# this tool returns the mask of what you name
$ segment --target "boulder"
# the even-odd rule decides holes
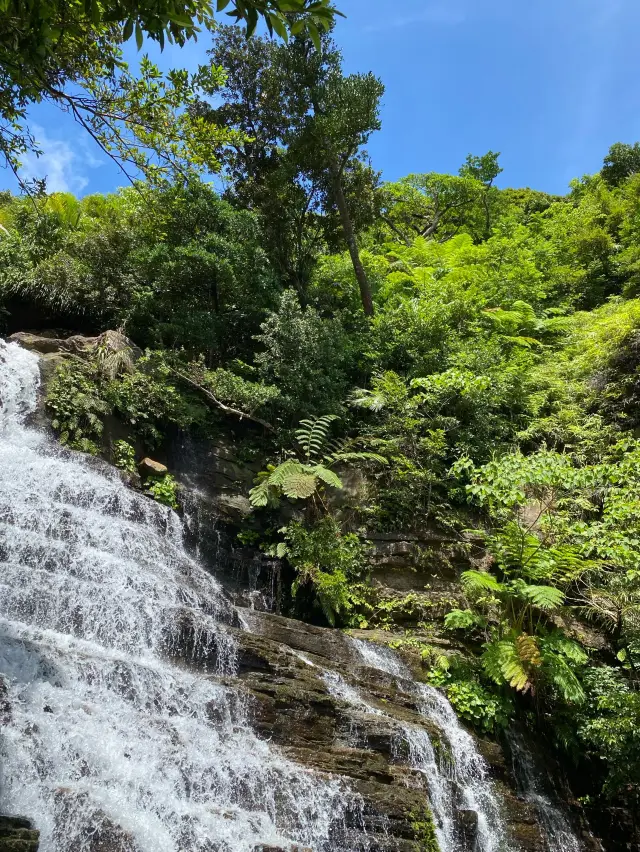
[[[168,472],[168,468],[163,464],[145,456],[138,464],[138,469],[142,477],[159,476],[165,476]]]
[[[125,353],[131,362],[135,362],[142,356],[142,352],[129,338],[117,331],[108,330],[96,337],[89,337],[82,335],[74,335],[63,338],[53,336],[52,332],[33,333],[29,332],[17,332],[9,337],[9,341],[18,343],[25,348],[43,355],[72,355],[83,357],[101,347],[107,356]]]
[[[472,810],[460,810],[458,814],[461,830],[461,838],[462,848],[468,852],[472,852],[476,849],[478,829],[478,813]]]
[[[10,342],[16,342],[26,349],[43,354],[59,353],[64,351],[64,339],[52,337],[48,334],[42,335],[29,332],[18,332],[13,334],[8,338]]]

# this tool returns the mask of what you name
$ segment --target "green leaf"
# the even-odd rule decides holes
[[[538,608],[544,611],[549,612],[562,606],[565,596],[561,590],[551,586],[523,585],[518,590],[518,594]]]
[[[476,593],[484,591],[503,592],[505,587],[492,575],[483,571],[469,570],[462,573],[461,579],[465,592],[470,593]]]
[[[279,15],[270,13],[268,19],[276,33],[286,42],[288,42],[288,32],[286,27],[283,21]]]
[[[123,33],[122,37],[125,42],[129,40],[133,33],[134,21],[133,17],[130,17],[126,22],[123,29]]]
[[[316,26],[313,22],[309,21],[307,24],[307,31],[317,52],[320,53],[322,52],[321,38],[320,37],[319,32]]]
[[[313,474],[324,483],[334,488],[339,489],[343,489],[343,483],[337,474],[331,470],[321,465],[318,465],[313,468]]]

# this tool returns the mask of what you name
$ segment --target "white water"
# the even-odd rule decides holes
[[[129,836],[129,847],[137,852],[251,852],[259,844],[299,842],[320,850],[336,849],[328,831],[342,821],[351,801],[335,780],[322,779],[287,761],[250,731],[240,696],[220,683],[217,674],[234,672],[234,646],[223,626],[235,617],[215,581],[183,550],[181,522],[174,513],[127,489],[116,475],[81,455],[68,452],[23,422],[36,405],[38,365],[34,354],[0,341],[0,673],[7,682],[11,719],[3,729],[0,750],[0,811],[21,813],[32,818],[41,832],[41,852],[84,852],[91,834],[119,825]]]
[[[375,707],[364,699],[359,691],[348,683],[339,673],[332,670],[324,670],[322,677],[327,687],[327,691],[333,696],[345,702],[355,709],[374,715],[384,715],[381,710]]]
[[[477,852],[496,852],[509,849],[497,799],[488,775],[488,766],[478,751],[473,738],[461,725],[453,709],[445,696],[433,687],[413,681],[407,667],[391,649],[381,647],[372,642],[353,639],[354,646],[365,665],[376,668],[402,680],[418,698],[418,708],[421,714],[437,726],[443,735],[450,754],[446,759],[442,754],[438,759],[426,731],[410,725],[403,726],[403,735],[408,747],[410,764],[423,774],[427,781],[438,841],[442,852],[458,852],[458,822],[455,816],[460,809],[474,811],[478,817]]]
[[[541,777],[534,764],[533,759],[521,738],[518,734],[511,733],[508,738],[512,756],[514,770],[522,795],[534,808],[538,815],[543,833],[545,837],[548,852],[581,852],[583,846],[575,835],[567,818],[558,807],[543,790],[543,785]]]

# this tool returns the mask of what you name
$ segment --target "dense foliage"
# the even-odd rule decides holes
[[[182,103],[181,119],[221,133],[217,162],[228,181],[223,198],[193,174],[80,200],[64,194],[0,198],[0,310],[5,333],[29,327],[96,334],[115,328],[131,340],[129,351],[101,349],[64,359],[48,385],[47,406],[61,441],[78,450],[105,454],[130,473],[143,452],[161,449],[177,431],[209,436],[233,426],[245,452],[264,463],[252,492],[253,527],[242,535],[289,565],[291,613],[343,627],[379,627],[421,654],[429,681],[444,688],[461,716],[484,731],[496,731],[517,713],[573,759],[587,797],[640,807],[640,341],[640,157],[638,145],[612,145],[601,173],[575,180],[565,196],[498,187],[499,154],[469,156],[457,175],[413,174],[394,184],[381,184],[362,147],[377,125],[381,83],[372,75],[343,75],[339,51],[325,34],[323,54],[314,54],[308,34],[296,30],[287,45],[260,39],[247,43],[234,27],[217,33],[209,74],[228,68],[216,109],[191,91]],[[451,571],[465,558],[454,600],[431,601],[427,589],[385,599],[370,582],[370,539],[399,530],[410,536],[435,530],[454,544],[456,557],[423,549],[422,560],[448,559]],[[153,497],[175,507],[179,495],[170,475],[146,484]],[[441,653],[430,643],[435,623],[451,637],[452,652]],[[116,417],[126,431],[111,444],[105,438],[105,422]]]

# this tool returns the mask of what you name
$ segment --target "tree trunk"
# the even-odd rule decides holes
[[[343,191],[340,171],[334,160],[330,167],[333,189],[339,213],[344,234],[359,287],[364,312],[366,316],[374,316],[374,310],[371,289],[362,263],[345,196]]]

